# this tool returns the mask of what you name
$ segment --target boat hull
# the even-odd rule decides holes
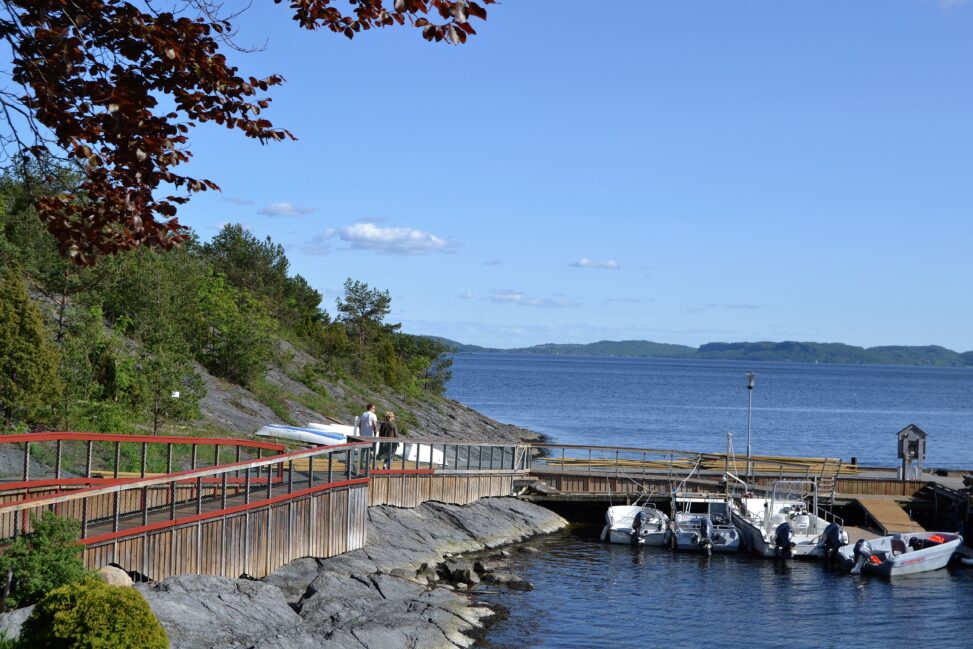
[[[932,533],[897,534],[869,540],[868,544],[872,551],[876,561],[865,561],[861,569],[863,573],[890,578],[932,571],[946,567],[955,552],[963,541],[961,536],[954,534]],[[846,545],[839,550],[838,555],[843,566],[849,570],[853,568],[857,559],[854,548]],[[927,544],[935,537],[943,538],[944,542],[917,549],[912,549],[913,539],[918,540],[921,545]]]
[[[652,546],[661,547],[667,545],[669,536],[667,516],[653,507],[642,507],[637,505],[611,506],[606,512],[606,523],[602,532],[602,539],[617,544]],[[644,520],[637,535],[634,530],[636,516],[641,513]]]

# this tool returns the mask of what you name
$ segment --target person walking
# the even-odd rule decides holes
[[[380,423],[379,430],[379,437],[384,438],[393,438],[398,437],[398,431],[394,412],[390,411],[385,413],[385,420]],[[388,443],[383,443],[379,445],[378,460],[384,460],[384,468],[390,468],[393,452],[396,444]]]
[[[376,408],[374,404],[370,403],[366,405],[365,412],[359,417],[359,436],[364,437],[377,437],[379,432],[378,429],[378,419],[375,413]]]

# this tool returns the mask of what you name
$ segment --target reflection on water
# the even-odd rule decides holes
[[[701,555],[605,544],[574,532],[563,532],[533,542],[540,554],[515,554],[516,569],[537,587],[531,592],[499,591],[480,598],[506,607],[510,615],[489,630],[488,637],[478,646],[493,648],[545,647],[570,648],[615,647],[651,648],[714,647],[876,647],[970,646],[969,612],[973,609],[973,569],[955,568],[901,578],[894,581],[845,575],[816,562],[780,562],[741,555]]]

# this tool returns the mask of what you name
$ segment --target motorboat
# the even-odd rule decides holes
[[[679,550],[700,551],[708,553],[717,552],[736,552],[739,548],[742,536],[733,524],[727,500],[718,498],[678,496],[674,493],[672,499],[672,517],[670,525],[671,536],[670,541],[674,548]]]
[[[893,577],[930,571],[945,567],[963,540],[961,535],[942,532],[926,532],[922,533],[900,533],[868,540],[861,539],[853,546],[847,545],[839,549],[838,555],[842,563],[852,574],[867,573],[888,577]]]
[[[774,483],[769,497],[757,497],[749,492],[731,501],[730,512],[733,522],[740,532],[743,546],[762,556],[775,558],[808,557],[820,558],[832,556],[841,547],[848,543],[848,536],[837,517],[829,517],[818,508],[816,488],[813,482],[780,480]]]
[[[652,546],[663,546],[667,543],[669,532],[669,517],[651,504],[639,505],[637,500],[634,505],[622,505],[609,507],[606,513],[606,524],[602,530],[601,539],[613,543]]]

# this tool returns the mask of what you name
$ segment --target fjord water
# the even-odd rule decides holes
[[[964,369],[657,360],[519,355],[460,354],[456,356],[447,395],[494,418],[550,435],[554,442],[723,451],[727,431],[734,431],[737,454],[745,451],[747,414],[746,371],[758,374],[753,406],[753,447],[755,453],[859,458],[864,464],[895,464],[895,432],[912,421],[928,432],[929,466],[973,468],[973,371]],[[516,570],[537,587],[530,592],[498,591],[480,596],[507,609],[509,615],[489,629],[481,647],[605,647],[843,647],[972,646],[969,613],[973,608],[973,568],[952,568],[890,581],[835,573],[818,562],[783,563],[741,555],[704,556],[600,543],[589,528],[559,533],[533,542],[540,552],[515,554]]]
[[[734,447],[738,456],[746,452],[747,398],[745,372],[754,371],[752,442],[753,454],[853,458],[864,464],[892,466],[896,463],[896,432],[913,422],[927,432],[927,467],[973,468],[973,368],[935,368],[895,366],[807,364],[788,363],[484,354],[456,354],[447,395],[493,418],[544,433],[558,443],[616,445],[714,452],[726,450],[726,432],[734,432]]]

